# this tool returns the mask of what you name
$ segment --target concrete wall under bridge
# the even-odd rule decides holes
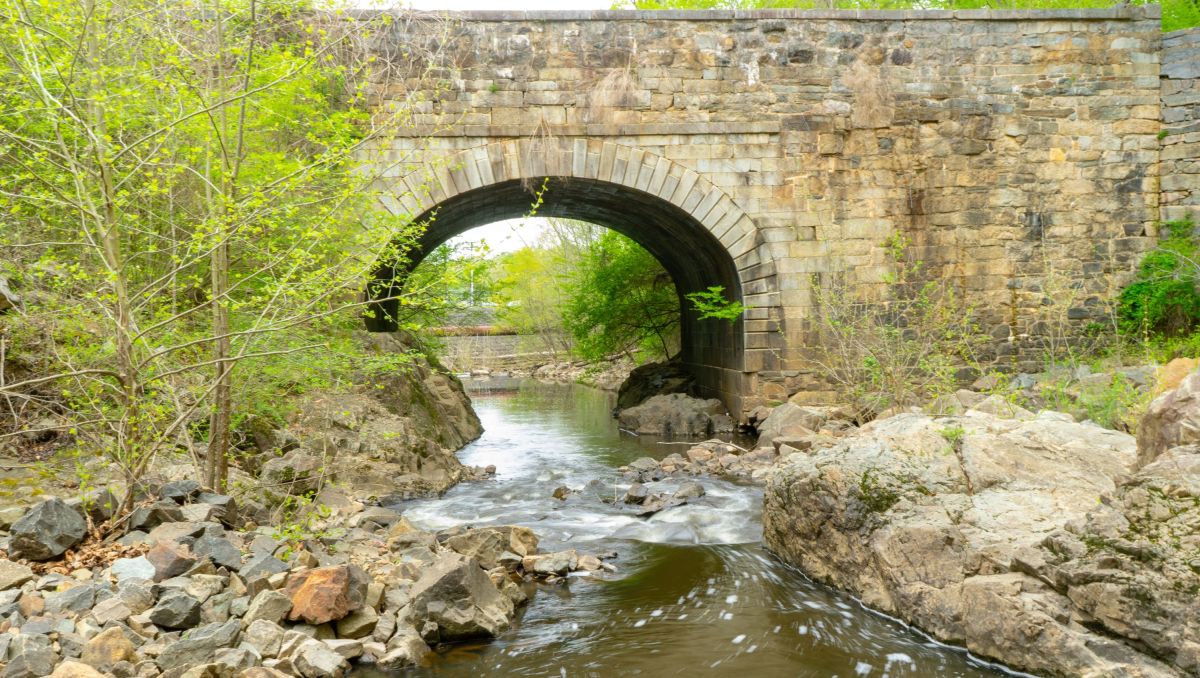
[[[866,296],[880,294],[889,265],[883,241],[897,233],[907,237],[928,274],[951,281],[965,293],[994,340],[996,357],[1018,365],[1031,355],[1047,276],[1066,278],[1079,293],[1069,317],[1081,327],[1097,317],[1155,241],[1160,199],[1161,91],[1163,42],[1157,6],[1055,11],[642,11],[482,12],[400,15],[389,33],[378,37],[381,55],[408,44],[436,54],[427,78],[377,84],[378,106],[412,106],[412,125],[379,148],[389,165],[387,209],[405,218],[432,219],[411,260],[469,228],[527,213],[538,189],[547,186],[538,214],[582,219],[617,229],[648,248],[673,276],[681,294],[720,284],[750,308],[741,322],[702,321],[683,304],[683,354],[707,394],[723,398],[736,415],[764,401],[825,387],[811,360],[815,287],[843,280]],[[404,272],[384,264],[376,294]]]

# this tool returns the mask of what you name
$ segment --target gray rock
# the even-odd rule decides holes
[[[200,494],[201,490],[201,486],[197,481],[189,479],[174,481],[163,484],[159,489],[158,494],[164,499],[169,499],[179,504],[184,503]]]
[[[341,638],[354,639],[360,639],[370,635],[373,631],[379,619],[378,613],[371,606],[365,606],[336,621],[337,636]]]
[[[706,493],[705,488],[699,482],[689,481],[681,485],[674,494],[673,498],[682,500],[687,499],[704,497]]]
[[[104,625],[113,622],[123,622],[135,613],[123,598],[118,595],[110,597],[96,604],[92,610],[92,614],[98,624]]]
[[[10,557],[34,560],[45,560],[58,556],[81,541],[86,533],[86,523],[81,515],[60,499],[55,498],[43,502],[33,507],[20,519],[12,525],[9,552]]]
[[[150,612],[150,621],[161,627],[169,629],[188,629],[196,626],[200,621],[200,601],[181,591],[172,591],[163,595],[155,606]]]
[[[181,639],[165,647],[156,662],[161,666],[173,666],[199,664],[207,661],[221,648],[234,646],[241,629],[241,622],[236,619],[231,619],[224,623],[207,624],[186,632]]]
[[[55,665],[60,661],[58,655],[48,647],[22,652],[12,658],[4,669],[3,678],[45,678],[53,673]]]
[[[80,584],[56,593],[46,596],[46,609],[48,613],[74,612],[78,613],[89,609],[95,604],[97,589],[93,584]]]
[[[553,575],[564,575],[578,568],[578,556],[576,550],[568,550],[554,553],[528,556],[524,559],[523,565],[526,571],[535,574],[544,576]]]
[[[289,596],[279,591],[271,590],[266,590],[261,592],[253,598],[244,617],[244,621],[247,625],[259,620],[263,620],[277,624],[281,622],[292,608],[292,602]]]
[[[156,592],[150,579],[134,577],[130,577],[119,580],[116,597],[120,599],[130,609],[133,614],[139,614],[151,608],[156,600]]]
[[[178,505],[174,501],[162,500],[148,506],[139,507],[132,511],[127,524],[131,530],[149,530],[164,523],[177,522],[183,519],[182,513]]]
[[[436,622],[441,640],[446,641],[476,637],[494,636],[507,627],[514,610],[512,602],[502,594],[479,566],[477,561],[452,552],[440,554],[437,560],[425,569],[410,591],[413,619]]]
[[[231,674],[236,675],[245,670],[257,666],[261,663],[261,655],[249,649],[242,647],[235,648],[223,648],[217,651],[214,656],[214,663],[222,667]]]
[[[288,572],[290,568],[288,564],[271,555],[265,554],[251,557],[238,572],[241,577],[248,581],[257,577],[266,576]]]
[[[232,542],[225,538],[210,536],[202,536],[195,541],[192,546],[192,552],[198,558],[208,558],[215,566],[224,567],[232,571],[239,571],[243,565],[241,552]]]
[[[120,582],[133,579],[153,580],[155,575],[155,566],[144,556],[139,556],[135,558],[124,558],[114,561],[110,568],[110,573]]]
[[[258,619],[251,622],[242,633],[242,643],[247,643],[256,649],[261,656],[271,658],[277,657],[281,649],[281,645],[285,631],[279,624],[262,619]]]
[[[33,580],[35,576],[31,568],[25,565],[5,559],[0,559],[0,590],[2,590],[18,587],[25,583]]]
[[[385,654],[379,658],[377,663],[380,669],[391,671],[419,665],[425,657],[431,650],[414,627],[406,624],[399,628],[387,643]]]
[[[679,393],[653,396],[637,406],[622,410],[618,416],[620,426],[642,434],[679,435],[708,435],[716,432],[733,431],[733,421],[725,412],[725,406],[717,399],[702,400]]]
[[[323,642],[316,640],[309,639],[298,647],[291,659],[295,667],[304,678],[337,678],[343,676],[349,669],[349,664],[346,659],[331,649]]]
[[[641,482],[634,482],[628,489],[622,499],[625,504],[643,504],[650,495],[647,488]]]
[[[359,657],[363,654],[363,641],[352,639],[329,639],[322,641],[328,648],[340,656],[349,661],[353,660]]]

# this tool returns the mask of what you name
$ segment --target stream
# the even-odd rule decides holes
[[[436,654],[429,666],[392,675],[421,676],[657,676],[698,674],[741,678],[782,676],[803,677],[998,676],[1004,672],[963,652],[934,642],[896,621],[863,608],[852,597],[816,583],[771,556],[761,545],[761,488],[702,477],[705,497],[641,520],[620,504],[601,501],[622,494],[626,486],[614,469],[643,456],[663,457],[688,447],[621,433],[610,415],[614,395],[580,386],[559,386],[526,381],[509,390],[490,390],[487,382],[468,385],[486,433],[458,454],[465,464],[498,467],[495,479],[461,484],[440,498],[402,504],[407,519],[426,529],[511,524],[527,526],[540,535],[543,552],[575,547],[581,553],[615,553],[618,573],[566,578],[562,583],[540,585],[511,628],[495,640],[455,646]],[[582,491],[563,502],[551,496],[559,485]],[[647,485],[653,491],[673,490],[680,481],[667,480]],[[354,675],[381,677],[389,674],[361,670]]]

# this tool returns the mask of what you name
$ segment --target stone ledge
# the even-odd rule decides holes
[[[1156,19],[1161,17],[1161,9],[1157,4],[1108,8],[1041,10],[810,10],[786,9],[736,10],[536,10],[414,11],[415,16],[442,17],[454,20],[476,22],[537,21],[648,21],[653,20],[718,21],[790,19],[803,20],[906,21],[947,20],[998,21],[1099,20],[1125,20]],[[378,16],[384,11],[358,10],[349,14],[362,18]]]

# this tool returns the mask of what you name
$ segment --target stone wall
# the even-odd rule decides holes
[[[529,206],[506,192],[518,181],[538,185],[544,175],[558,178],[539,213],[587,218],[629,233],[661,258],[685,290],[720,279],[751,307],[734,337],[723,327],[685,322],[685,351],[696,342],[693,363],[710,368],[713,392],[751,395],[742,405],[819,387],[811,361],[815,286],[844,280],[865,295],[880,295],[889,266],[884,239],[903,233],[930,273],[961,286],[995,341],[997,359],[1013,365],[1036,362],[1054,313],[1076,328],[1105,318],[1105,303],[1128,279],[1139,256],[1153,244],[1159,212],[1160,55],[1163,43],[1157,7],[1123,7],[1105,10],[987,11],[470,12],[457,15],[448,23],[397,22],[390,45],[438,45],[433,79],[386,83],[377,90],[381,103],[419,101],[412,128],[383,149],[395,164],[395,213],[438,215],[437,239]]]
[[[1162,58],[1162,119],[1163,123],[1161,161],[1161,211],[1163,221],[1182,219],[1190,216],[1200,224],[1200,28],[1191,28],[1164,35]]]

